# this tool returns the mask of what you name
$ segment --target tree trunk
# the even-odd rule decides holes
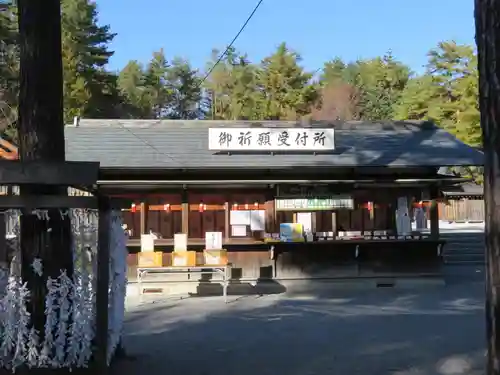
[[[18,12],[20,56],[20,82],[18,132],[19,138],[19,154],[22,161],[40,160],[47,161],[65,161],[65,155],[61,44],[61,31],[60,0],[18,0]],[[45,320],[46,277],[57,277],[63,269],[67,270],[68,276],[72,277],[71,227],[68,219],[63,220],[58,210],[49,210],[50,220],[41,220],[29,212],[24,212],[21,218],[21,246],[22,276],[31,293],[29,308],[34,326],[43,335]],[[67,194],[67,187],[21,186],[21,194]],[[43,278],[34,274],[31,265],[34,258],[41,258],[43,266]]]
[[[478,51],[479,85],[479,101],[481,113],[481,121],[485,159],[484,177],[486,222],[486,260],[487,264],[486,281],[486,319],[488,358],[487,363],[487,375],[500,375],[500,275],[499,271],[500,263],[500,64],[500,21],[500,0],[475,0],[476,40]]]

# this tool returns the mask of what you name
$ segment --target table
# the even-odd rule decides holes
[[[191,267],[185,266],[153,267],[137,267],[137,280],[139,291],[139,295],[143,294],[142,282],[145,275],[153,273],[176,274],[218,274],[222,276],[223,280],[223,295],[225,303],[227,303],[227,290],[230,278],[231,278],[231,265],[211,265],[195,266]]]

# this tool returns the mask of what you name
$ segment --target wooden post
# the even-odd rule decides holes
[[[182,200],[181,223],[181,227],[182,233],[189,235],[189,211],[188,192],[185,190],[183,190],[182,195]]]
[[[148,214],[149,208],[147,203],[143,201],[143,202],[140,203],[140,230],[141,234],[145,234],[149,233],[148,226]]]
[[[99,196],[98,244],[97,265],[97,281],[96,304],[96,336],[95,363],[98,375],[106,375],[108,370],[107,361],[108,331],[108,302],[109,268],[110,244],[110,225],[111,215],[109,198]]]
[[[230,238],[230,204],[227,200],[225,203],[225,241],[228,241]]]
[[[429,212],[430,226],[430,230],[431,238],[435,239],[439,239],[439,217],[437,200],[438,196],[438,189],[437,187],[433,187],[430,191],[431,197],[431,203]]]
[[[337,214],[334,210],[331,214],[332,220],[332,228],[331,228],[335,239],[338,234],[337,225]]]
[[[482,134],[484,157],[484,180],[486,264],[486,301],[485,305],[487,344],[487,375],[500,375],[500,228],[500,145],[498,141],[500,137],[500,78],[500,69],[498,65],[500,46],[500,29],[498,25],[500,21],[500,0],[475,0],[476,39],[478,54],[480,123],[482,128]]]

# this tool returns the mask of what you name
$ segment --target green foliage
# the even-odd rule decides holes
[[[301,56],[283,43],[259,63],[251,61],[246,54],[231,48],[214,68],[221,52],[214,49],[205,73],[201,74],[185,60],[179,57],[167,58],[163,50],[154,52],[149,62],[131,61],[116,75],[105,68],[113,53],[108,46],[115,36],[108,25],[99,25],[96,4],[89,0],[62,0],[62,36],[64,79],[64,115],[69,123],[74,116],[94,118],[146,118],[248,120],[297,120],[309,118],[327,121],[356,119],[371,121],[380,121],[396,119],[431,120],[471,146],[479,147],[482,143],[478,102],[478,84],[477,57],[472,46],[458,44],[452,41],[441,42],[428,53],[428,63],[424,74],[416,76],[389,52],[383,56],[348,62],[337,57],[325,63],[318,81],[301,66]],[[0,132],[15,137],[12,127],[16,120],[19,64],[18,60],[16,8],[11,6],[0,13]],[[458,172],[481,180],[481,169],[467,168]]]
[[[114,100],[117,94],[115,78],[104,69],[113,53],[108,50],[108,45],[115,36],[110,30],[109,26],[98,26],[96,3],[86,0],[63,0],[61,4],[62,12],[62,31],[64,84],[64,100],[65,118],[67,122],[74,116],[81,116],[97,118],[114,117]]]
[[[264,113],[264,119],[274,120],[285,119],[295,120],[310,112],[311,107],[317,99],[318,95],[318,88],[315,84],[311,83],[312,74],[305,72],[299,64],[301,57],[297,53],[290,50],[283,42],[277,49],[275,53],[263,60],[258,75],[258,84],[262,96]]]
[[[17,104],[18,80],[17,80],[19,68],[18,63],[18,49],[16,44],[17,30],[16,8],[10,7],[0,12],[0,132],[10,137],[15,139],[15,134],[14,126],[17,116]]]
[[[174,58],[166,72],[166,86],[169,92],[170,105],[168,109],[168,117],[174,119],[195,119],[200,117],[200,112],[199,105],[201,98],[201,79],[197,76],[197,71],[192,68],[188,61],[178,58]]]
[[[394,107],[395,119],[430,119],[450,132],[454,134],[462,141],[477,148],[482,145],[478,99],[478,82],[477,59],[474,48],[468,45],[459,45],[452,41],[438,43],[437,47],[428,52],[428,62],[426,72],[421,76],[412,78],[405,88],[400,100]],[[481,180],[481,169],[469,168],[466,173],[462,169],[461,174],[465,174]]]
[[[395,60],[390,52],[384,56],[371,59],[359,60],[355,62],[347,63],[343,62],[340,58],[336,58],[326,63],[323,69],[323,73],[321,79],[323,86],[340,82],[345,83],[357,88],[358,97],[357,104],[357,112],[360,119],[372,121],[389,120],[393,118],[393,105],[398,102],[409,78],[410,69],[399,61]]]

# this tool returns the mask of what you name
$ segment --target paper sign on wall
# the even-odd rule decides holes
[[[308,212],[298,212],[296,216],[296,221],[298,224],[302,224],[303,228],[303,231],[306,233],[312,232],[312,213]]]
[[[232,225],[231,228],[231,235],[235,237],[246,237],[247,235],[247,226],[245,225]]]
[[[187,234],[183,233],[178,233],[174,234],[174,251],[187,251]]]
[[[153,236],[150,234],[142,234],[141,237],[141,251],[154,251],[154,244],[155,236]]]
[[[251,211],[250,219],[250,227],[251,231],[263,231],[265,230],[266,216],[266,211],[264,210],[253,210],[255,211]]]
[[[250,215],[251,211],[235,210],[231,210],[230,213],[230,224],[233,225],[250,225],[251,223],[251,219]]]
[[[222,249],[222,232],[206,232],[205,235],[205,247],[207,250],[216,249]]]

